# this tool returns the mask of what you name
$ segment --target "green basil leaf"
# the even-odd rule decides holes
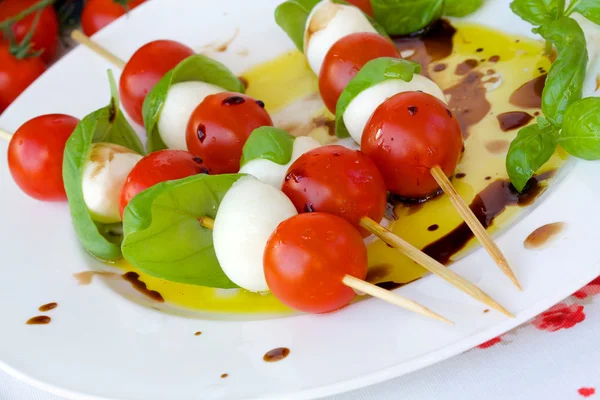
[[[583,31],[577,22],[571,18],[563,17],[547,25],[542,26],[539,30],[540,34],[547,40],[555,44],[558,52],[558,57],[549,70],[542,96],[542,109],[546,118],[557,127],[562,126],[564,113],[571,104],[581,98],[583,85],[588,61],[588,55],[585,37]]]
[[[512,11],[524,20],[535,26],[538,26],[548,24],[557,19],[561,16],[564,9],[564,0],[559,1],[555,0],[514,0],[510,5]]]
[[[506,168],[512,184],[518,191],[522,191],[531,177],[550,159],[557,147],[557,129],[549,123],[543,117],[538,120],[538,124],[528,126],[520,130],[517,136],[512,142],[509,149],[506,160]]]
[[[374,13],[375,19],[390,35],[404,35],[419,31],[441,17],[444,9],[444,0],[371,0]]]
[[[278,6],[275,10],[275,22],[284,30],[300,51],[303,51],[304,41],[304,33],[308,17],[313,8],[321,1],[319,0],[288,0]]]
[[[571,4],[569,7],[569,12],[577,12],[581,14],[588,19],[597,24],[600,24],[600,0],[572,0]]]
[[[193,81],[200,81],[208,83],[224,88],[226,91],[244,93],[245,89],[242,83],[226,66],[219,62],[203,55],[197,54],[189,57],[180,62],[177,66],[166,74],[153,88],[148,94],[144,100],[142,112],[147,135],[147,148],[149,153],[159,150],[167,149],[159,134],[157,124],[169,90],[171,85],[182,82]]]
[[[600,98],[596,97],[588,97],[580,100],[572,104],[567,110],[565,114],[563,126],[558,140],[560,145],[571,155],[587,160],[600,160]]]
[[[234,288],[238,287],[222,272],[213,247],[212,231],[201,226],[198,219],[204,216],[215,218],[220,204],[225,194],[242,175],[238,174],[222,175],[210,175],[201,174],[178,180],[162,182],[142,192],[133,198],[124,211],[124,227],[125,237],[122,247],[124,257],[133,265],[152,276],[174,282],[217,288]]]
[[[459,17],[464,17],[478,10],[483,4],[483,0],[446,0],[444,10],[444,15],[448,16]]]
[[[248,138],[243,148],[240,167],[243,167],[246,163],[255,159],[266,159],[281,165],[285,165],[291,160],[293,149],[294,137],[284,130],[268,126],[264,126],[254,130]]]
[[[85,249],[97,258],[104,260],[115,260],[121,258],[120,244],[122,240],[121,224],[103,224],[93,221],[83,197],[82,184],[84,167],[89,159],[93,143],[112,143],[126,147],[143,155],[143,146],[137,135],[120,111],[116,85],[112,74],[109,70],[109,77],[111,88],[111,100],[109,105],[90,114],[82,119],[66,143],[63,161],[63,179],[71,213],[73,225],[79,240]]]
[[[382,57],[368,62],[349,83],[341,94],[336,107],[336,112],[335,131],[337,136],[341,138],[349,137],[349,133],[343,121],[343,115],[351,101],[361,92],[379,83],[392,79],[401,79],[407,82],[411,81],[415,73],[420,73],[421,69],[420,64],[407,60],[394,58]]]

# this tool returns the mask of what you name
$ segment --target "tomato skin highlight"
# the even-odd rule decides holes
[[[347,2],[359,8],[366,14],[374,18],[374,14],[371,2],[371,0],[347,0]]]
[[[81,15],[81,25],[83,30],[86,35],[91,36],[120,17],[126,14],[127,10],[124,6],[119,4],[113,0],[88,0],[86,3]],[[147,0],[132,0],[127,2],[129,12]]]
[[[367,272],[367,251],[361,236],[347,221],[333,214],[313,213],[299,214],[281,223],[272,235],[266,245],[264,256],[265,277],[270,290],[282,302],[292,308],[303,312],[316,313],[326,313],[345,307],[356,295],[354,290],[344,285],[342,280],[346,274],[365,280]]]
[[[324,60],[319,76],[319,90],[322,98],[325,104],[330,111],[335,114],[337,102],[341,94],[351,80],[366,63],[374,59],[382,57],[388,57],[401,58],[400,52],[389,39],[375,33],[367,33],[363,32],[348,35],[337,41],[328,52]]]
[[[44,63],[48,63],[54,58],[58,44],[59,36],[59,25],[57,15],[52,5],[48,5],[43,10],[40,16],[39,22],[35,28],[31,41],[33,51],[44,50],[40,57]],[[0,22],[10,18],[36,4],[40,0],[2,0],[0,3]],[[30,30],[35,20],[36,13],[31,13],[11,26],[16,42],[20,43],[25,37]],[[2,32],[0,32],[0,39],[7,41],[3,36]]]
[[[46,67],[40,58],[32,58],[18,59],[10,53],[9,44],[0,44],[0,114],[32,83],[42,74],[46,71]]]
[[[239,93],[229,92],[224,92],[207,96],[201,104],[193,111],[188,124],[186,134],[186,141],[188,149],[191,153],[203,159],[204,164],[211,174],[235,173],[239,171],[243,146],[254,129],[263,126],[274,126],[271,118],[264,108],[264,104],[248,96]]]
[[[359,151],[336,145],[331,145],[318,148],[302,155],[289,167],[282,190],[293,202],[299,213],[312,211],[329,213],[342,217],[352,224],[360,233],[364,237],[370,236],[368,232],[360,227],[360,218],[367,216],[377,222],[383,219],[387,202],[387,193],[383,177],[372,160]]]
[[[392,97],[378,107],[367,124],[362,137],[361,150],[377,164],[385,179],[387,189],[399,196],[409,199],[425,198],[439,190],[439,186],[430,173],[432,167],[439,165],[448,177],[453,174],[462,153],[463,143],[461,128],[456,118],[443,102],[431,95],[421,92],[403,92]]]
[[[123,212],[129,201],[139,193],[161,182],[180,179],[201,173],[206,173],[207,171],[203,165],[201,159],[186,151],[180,150],[162,150],[152,153],[144,157],[136,164],[127,177],[121,191],[119,204],[121,217],[123,217]]]
[[[66,142],[79,123],[78,119],[67,115],[57,114],[50,114],[36,117],[23,124],[14,134],[9,144],[8,151],[8,166],[14,180],[24,193],[36,199],[44,201],[63,201],[67,199],[64,187],[62,175],[63,155]]]
[[[142,110],[144,99],[151,90],[165,74],[178,65],[184,59],[194,54],[194,51],[189,47],[175,41],[167,40],[157,40],[146,44],[138,49],[129,60],[124,68],[120,78],[119,87],[122,105],[130,117],[138,124],[143,125],[143,119]]]

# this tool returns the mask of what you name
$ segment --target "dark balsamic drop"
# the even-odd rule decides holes
[[[527,125],[534,117],[526,112],[518,111],[514,111],[512,112],[507,112],[497,115],[497,119],[499,123],[501,130],[505,132],[512,130],[518,129]]]
[[[145,296],[155,301],[162,303],[165,301],[162,296],[159,292],[152,290],[148,289],[146,283],[145,283],[139,279],[141,277],[135,272],[131,271],[122,275],[123,279],[130,283],[133,288]]]
[[[203,333],[200,331],[196,331],[194,335],[197,336],[199,336]]]
[[[58,307],[58,305],[56,302],[52,302],[41,306],[37,309],[41,312],[46,312],[54,309]]]
[[[409,114],[412,116],[416,115],[418,111],[418,107],[416,106],[409,106],[408,109]]]
[[[263,101],[259,100],[258,101],[257,99],[256,104],[260,106],[258,107],[265,108],[265,103]]]
[[[282,347],[278,347],[280,348],[276,348],[269,351],[263,356],[263,360],[266,362],[276,362],[280,361],[284,359],[290,354],[290,350],[288,348]]]
[[[493,223],[494,219],[504,211],[506,207],[511,205],[526,206],[532,204],[539,195],[544,192],[547,186],[541,184],[555,175],[555,171],[550,171],[534,177],[529,180],[522,193],[519,193],[508,180],[498,180],[493,182],[477,195],[470,205],[471,209],[484,228],[488,228]],[[463,248],[474,236],[467,224],[463,223],[446,235],[421,250],[442,264],[447,264],[452,256]]]
[[[464,173],[458,173],[454,176],[458,179],[461,179],[465,177],[467,175]]]
[[[198,157],[194,157],[193,160],[195,162],[199,164],[201,164],[203,162],[202,158]]]
[[[566,227],[566,223],[561,222],[557,222],[544,225],[534,231],[525,239],[524,244],[525,249],[537,249],[542,247],[549,243],[557,237],[564,229]]]
[[[223,379],[228,377],[229,375],[226,373],[222,374],[220,377]]]
[[[493,62],[491,63],[496,63],[500,60],[500,56],[496,55],[495,55],[491,57],[490,57],[488,61]]]
[[[468,59],[463,62],[457,65],[455,72],[458,75],[465,75],[475,68],[479,65],[478,61],[474,59]]]
[[[223,105],[228,106],[237,105],[245,103],[245,99],[243,97],[239,96],[230,96],[225,99],[222,102]]]
[[[537,108],[541,107],[541,99],[543,90],[544,90],[547,74],[543,74],[527,82],[513,92],[508,100],[511,104],[521,108]]]
[[[426,229],[431,232],[435,231],[439,229],[439,225],[438,224],[435,224],[431,225]]]
[[[447,64],[441,63],[434,65],[433,70],[435,72],[439,72],[443,71],[447,69]]]
[[[45,325],[50,323],[51,322],[51,318],[47,316],[35,316],[37,317],[30,318],[26,323],[26,324],[31,325]]]

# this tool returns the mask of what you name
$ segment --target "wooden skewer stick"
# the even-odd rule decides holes
[[[361,226],[379,238],[387,244],[395,248],[422,266],[430,272],[440,277],[470,296],[496,310],[514,319],[514,315],[507,310],[474,284],[457,274],[426,254],[368,217],[363,217],[360,222]]]
[[[122,70],[125,67],[126,63],[122,60],[106,49],[97,43],[93,41],[81,31],[76,29],[71,32],[71,38],[80,44],[88,48],[94,52],[107,60]]]
[[[413,312],[441,321],[454,325],[454,322],[449,320],[442,316],[432,311],[426,307],[404,297],[357,278],[350,275],[345,275],[342,281],[343,284],[353,289],[370,295],[374,297]],[[212,218],[204,216],[197,219],[204,228],[212,230],[214,227],[214,221]]]
[[[449,180],[439,166],[434,166],[430,172],[438,184],[449,197],[452,203],[474,234],[499,267],[511,280],[521,291],[522,289],[517,279],[500,249],[490,237],[486,230],[469,207],[455,189]]]
[[[397,294],[379,287],[370,283],[349,275],[345,275],[342,281],[343,284],[351,288],[368,294],[389,303],[434,319],[454,325],[454,322],[451,321],[423,306],[407,298],[397,295]]]
[[[12,135],[9,133],[1,129],[0,130],[0,139],[4,140],[8,142],[10,142],[12,138]]]

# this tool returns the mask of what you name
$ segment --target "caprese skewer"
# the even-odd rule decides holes
[[[520,290],[520,285],[504,256],[464,201],[453,188],[448,176],[453,174],[461,154],[463,146],[460,126],[446,105],[444,93],[434,82],[418,74],[420,67],[414,62],[414,69],[403,76],[385,67],[394,67],[394,58],[399,58],[388,38],[379,35],[364,13],[357,6],[337,4],[331,0],[322,0],[313,7],[305,22],[303,50],[311,69],[318,75],[321,95],[330,111],[335,107],[337,136],[348,133],[375,162],[384,175],[388,190],[400,197],[426,199],[442,189],[446,192],[462,217],[500,268]],[[369,74],[360,72],[368,68]],[[338,131],[341,126],[345,132]]]

